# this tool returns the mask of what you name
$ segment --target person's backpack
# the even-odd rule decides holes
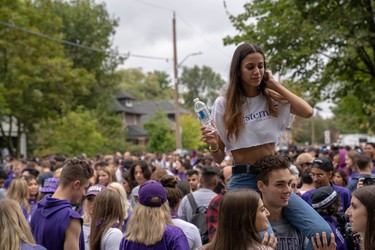
[[[198,229],[201,236],[202,241],[202,245],[208,243],[208,232],[207,228],[206,219],[207,208],[203,206],[198,207],[197,203],[196,202],[192,193],[188,193],[187,197],[192,208],[193,214],[193,215],[189,222],[195,225]]]

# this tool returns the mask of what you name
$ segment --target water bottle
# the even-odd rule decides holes
[[[199,98],[196,98],[192,101],[194,101],[194,109],[202,126],[204,126],[213,130],[215,130],[211,123],[211,114],[209,109],[205,103],[199,100]]]

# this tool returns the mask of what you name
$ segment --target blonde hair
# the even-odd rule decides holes
[[[87,200],[86,198],[83,202],[83,208],[84,212],[82,216],[84,226],[85,225],[91,226],[91,215],[86,211],[88,210],[87,205]]]
[[[121,198],[121,203],[124,209],[124,220],[128,219],[128,212],[130,208],[131,210],[131,206],[127,198],[127,195],[125,190],[123,186],[120,184],[116,182],[112,182],[106,187],[112,189],[118,192]]]
[[[1,238],[0,245],[0,249],[15,250],[20,250],[20,244],[23,243],[35,244],[35,242],[27,221],[21,210],[20,205],[16,201],[9,199],[0,200],[0,232]]]
[[[159,207],[150,207],[144,206],[138,203],[135,207],[126,230],[124,236],[127,240],[146,245],[147,246],[152,245],[162,240],[165,230],[167,224],[173,225],[168,202],[166,202]],[[160,197],[154,197],[150,200],[156,199]],[[147,224],[144,223],[147,222]]]
[[[7,191],[7,198],[17,201],[20,205],[24,207],[29,214],[30,214],[30,206],[28,201],[29,197],[29,193],[27,181],[23,179],[15,179],[14,181],[13,179]]]

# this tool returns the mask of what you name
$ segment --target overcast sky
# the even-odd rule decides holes
[[[120,19],[114,40],[114,44],[122,54],[130,52],[130,56],[121,67],[126,68],[142,68],[144,72],[156,70],[166,71],[173,77],[173,37],[172,28],[173,10],[176,14],[177,57],[179,64],[187,56],[193,53],[202,52],[202,55],[190,56],[183,62],[183,66],[193,67],[194,65],[203,66],[208,66],[225,78],[227,77],[229,65],[235,46],[223,46],[223,37],[236,34],[235,30],[230,22],[222,0],[117,0],[106,0],[105,2],[109,13]],[[226,1],[228,12],[235,14],[242,12],[245,0]],[[136,57],[139,56],[156,57],[169,59],[158,60]],[[96,0],[96,2],[103,2],[103,0]]]
[[[223,41],[224,37],[238,34],[230,22],[224,6],[224,1],[230,14],[238,15],[244,11],[243,5],[249,1],[243,0],[105,0],[108,12],[119,20],[119,25],[113,42],[120,52],[126,54],[130,52],[130,56],[120,68],[140,68],[145,72],[150,72],[156,70],[165,71],[173,78],[173,31],[172,27],[173,11],[176,15],[177,53],[178,63],[183,62],[183,66],[192,67],[196,65],[200,67],[207,66],[227,80],[231,57],[235,49],[236,45],[224,46]],[[321,114],[324,118],[332,115],[326,103],[319,104],[322,109]],[[202,55],[189,56],[190,54],[200,52]],[[139,56],[162,58],[160,59],[143,58]],[[94,0],[101,4],[104,0]],[[181,74],[181,68],[178,73]]]

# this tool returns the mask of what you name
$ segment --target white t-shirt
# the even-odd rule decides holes
[[[123,237],[123,234],[121,230],[117,228],[109,228],[107,232],[102,236],[101,241],[101,250],[118,250],[120,246],[120,243]]]
[[[198,228],[193,224],[185,221],[181,219],[175,218],[177,219],[172,219],[173,222],[175,226],[179,227],[182,230],[186,237],[187,238],[190,249],[195,249],[201,246],[202,246],[202,242],[200,234]]]
[[[270,143],[274,143],[278,144],[279,140],[279,134],[284,128],[288,127],[291,120],[290,108],[290,104],[286,104],[279,102],[274,102],[277,107],[278,116],[276,117],[269,115],[268,107],[265,96],[261,94],[255,97],[245,97],[242,108],[243,112],[244,128],[241,130],[237,139],[233,136],[227,140],[227,130],[224,125],[223,117],[225,108],[225,98],[221,96],[217,98],[213,106],[212,114],[212,118],[222,141],[225,145],[227,151],[256,146]]]

